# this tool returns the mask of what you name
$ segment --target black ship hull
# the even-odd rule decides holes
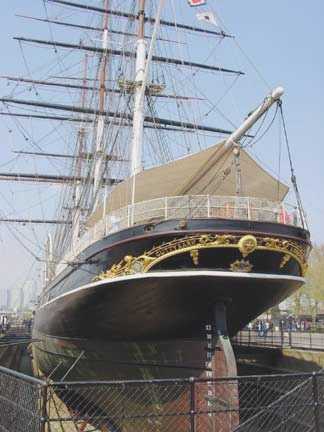
[[[102,281],[86,285],[50,303],[39,310],[37,316],[37,325],[34,337],[42,341],[36,345],[36,358],[40,369],[47,374],[54,370],[59,360],[63,362],[57,373],[57,378],[61,378],[83,351],[83,354],[68,379],[144,379],[192,376],[199,376],[203,373],[206,356],[204,348],[206,344],[205,326],[213,323],[213,305],[221,300],[227,303],[228,325],[229,331],[232,336],[243,326],[270,306],[286,297],[303,283],[303,279],[299,277],[239,273],[234,275],[215,271],[176,271],[123,277],[109,282]]]
[[[273,223],[204,219],[187,221],[176,220],[134,227],[109,236],[93,245],[76,259],[76,263],[62,272],[49,288],[42,305],[35,314],[34,338],[40,340],[35,345],[34,353],[37,366],[44,374],[60,380],[73,364],[68,379],[129,379],[201,376],[205,371],[206,352],[204,348],[206,344],[205,326],[213,323],[213,305],[220,302],[226,304],[229,334],[233,335],[251,320],[267,309],[293,293],[303,282],[303,273],[309,246],[309,233],[299,228]]]

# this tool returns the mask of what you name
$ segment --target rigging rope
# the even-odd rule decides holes
[[[291,151],[289,143],[287,130],[285,118],[283,111],[282,105],[282,101],[280,100],[279,99],[278,104],[281,116],[284,134],[285,141],[286,145],[290,168],[291,176],[291,180],[294,190],[296,198],[299,213],[303,227],[308,229],[308,226],[305,213],[303,207],[301,197],[298,186],[294,168]]]

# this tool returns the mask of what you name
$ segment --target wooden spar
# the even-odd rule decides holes
[[[160,24],[164,26],[172,27],[195,32],[203,33],[216,36],[233,38],[233,36],[226,33],[222,31],[219,32],[205,29],[199,27],[191,26],[180,23],[176,23],[171,21],[161,20]],[[108,12],[103,8],[98,7],[91,5],[81,4],[73,2],[62,0],[47,0],[50,2],[64,5],[81,9],[103,13]],[[114,10],[109,10],[108,13],[112,15],[133,20],[138,19],[138,16],[127,12]],[[155,23],[155,18],[147,16],[144,21],[153,24]]]
[[[79,45],[67,43],[56,41],[49,41],[37,39],[28,38],[20,37],[15,37],[12,39],[22,42],[28,42],[51,46],[66,48],[71,49],[75,49],[84,50],[92,52],[97,52],[101,53],[106,52],[107,54],[134,58],[135,54],[130,51],[126,51],[108,48],[106,49],[84,45]],[[152,61],[162,63],[170,64],[174,64],[180,66],[186,66],[193,67],[199,69],[233,74],[240,75],[244,75],[244,72],[221,67],[218,66],[192,62],[179,59],[163,57],[161,56],[152,56]]]
[[[71,221],[44,219],[18,219],[4,218],[0,218],[0,222],[7,223],[21,223],[25,224],[29,223],[34,224],[56,224],[60,225],[67,224],[71,224]]]
[[[84,182],[89,180],[87,178],[71,176],[57,175],[32,174],[28,173],[24,173],[0,172],[0,181],[13,181],[36,182],[45,183],[68,184],[75,184],[75,182]],[[107,178],[103,180],[104,184],[111,185],[118,184],[120,180]]]
[[[19,77],[1,76],[0,78],[6,79],[10,81],[41,85],[46,86],[50,86],[81,90],[99,91],[99,87],[88,86],[84,85],[69,84],[57,82],[40,80],[36,80]],[[151,94],[148,87],[145,95],[160,98],[166,98],[184,100],[206,100],[203,98],[186,96],[165,94]],[[108,88],[106,86],[106,92],[109,93],[124,94],[128,95],[129,94],[118,89]]]
[[[7,112],[0,112],[0,116],[9,116],[22,118],[29,119],[33,118],[43,120],[66,121],[85,123],[91,123],[94,121],[91,119],[87,119],[70,117],[56,116],[51,116],[30,114],[26,114]],[[146,129],[156,129],[166,131],[193,133],[195,129],[187,129],[179,127],[169,127],[161,125],[151,125],[145,124],[144,127]],[[113,122],[108,119],[105,123],[115,125],[119,127],[131,127],[132,125],[131,123],[127,123]],[[249,135],[245,136],[253,137]]]
[[[19,18],[34,20],[35,21],[48,23],[58,25],[67,26],[79,29],[97,31],[102,31],[102,28],[72,23],[69,23],[62,21],[48,19],[36,17],[24,15],[16,14],[15,16]],[[126,34],[123,32],[118,32],[113,32],[119,34]]]
[[[36,80],[19,77],[3,76],[1,76],[1,78],[6,79],[10,81],[29,84],[36,84],[46,86],[50,86],[66,88],[73,89],[82,90],[99,91],[99,88],[97,87],[82,85],[72,84],[68,84],[61,82],[57,82],[41,80]],[[117,89],[108,89],[108,91],[119,93],[121,93],[121,91]]]
[[[57,116],[42,115],[32,114],[26,114],[7,112],[0,112],[0,115],[12,117],[17,117],[29,119],[33,118],[38,119],[48,120],[63,121],[80,122],[91,123],[94,121],[90,119],[75,118],[71,117]]]
[[[109,117],[127,120],[131,122],[133,120],[133,116],[129,114],[107,111],[100,113],[100,111],[96,109],[85,108],[74,106],[65,105],[59,104],[55,104],[45,103],[37,101],[30,101],[17,99],[7,98],[0,98],[0,102],[7,103],[13,103],[23,105],[27,105],[66,111],[81,113],[86,114],[92,114],[96,115],[101,114],[105,116],[105,117]],[[232,132],[224,129],[211,127],[202,125],[197,125],[193,123],[172,120],[149,116],[145,116],[144,121],[155,125],[164,126],[171,126],[186,129],[198,130],[224,134],[231,134]]]
[[[17,14],[16,16],[21,18],[28,19],[36,21],[49,23],[51,24],[63,26],[73,28],[84,30],[97,31],[102,31],[102,28],[77,24],[69,22],[60,21],[48,19],[29,16],[23,15],[19,15]],[[120,31],[109,29],[109,33],[114,34],[125,36],[134,37],[138,36],[134,33],[132,33]],[[178,41],[169,39],[162,38],[158,38],[159,41],[165,42],[169,42],[175,44],[185,44]],[[150,37],[146,35],[145,39],[150,39]]]
[[[93,158],[93,154],[91,153],[86,153],[84,152],[77,156],[70,154],[51,153],[41,152],[19,151],[14,151],[12,152],[16,154],[31,155],[43,157],[63,158],[70,159],[76,159],[79,157],[83,159],[84,160],[92,160]],[[121,159],[116,156],[112,155],[105,155],[106,160],[109,161],[119,161],[123,162],[128,160],[125,159]]]

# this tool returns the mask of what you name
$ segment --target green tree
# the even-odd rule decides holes
[[[318,313],[319,306],[324,300],[324,244],[319,246],[315,246],[313,249],[310,257],[309,266],[306,276],[306,283],[303,288],[305,299],[307,303],[309,312],[313,318],[313,322],[315,323],[316,316]]]
[[[314,246],[309,259],[309,267],[306,274],[306,282],[304,286],[291,297],[289,302],[291,310],[296,317],[303,313],[311,315],[313,320],[313,324],[315,324],[316,316],[318,313],[320,304],[324,302],[324,245],[317,246]]]

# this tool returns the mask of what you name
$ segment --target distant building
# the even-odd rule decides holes
[[[19,294],[19,309],[20,311],[24,310],[25,304],[25,299],[24,288],[22,287],[20,287]]]
[[[6,304],[5,302],[6,308],[8,311],[11,310],[12,303],[11,298],[11,291],[8,287],[6,290]]]
[[[0,288],[0,309],[3,310],[7,311],[11,309],[11,293],[10,289],[6,288]]]

